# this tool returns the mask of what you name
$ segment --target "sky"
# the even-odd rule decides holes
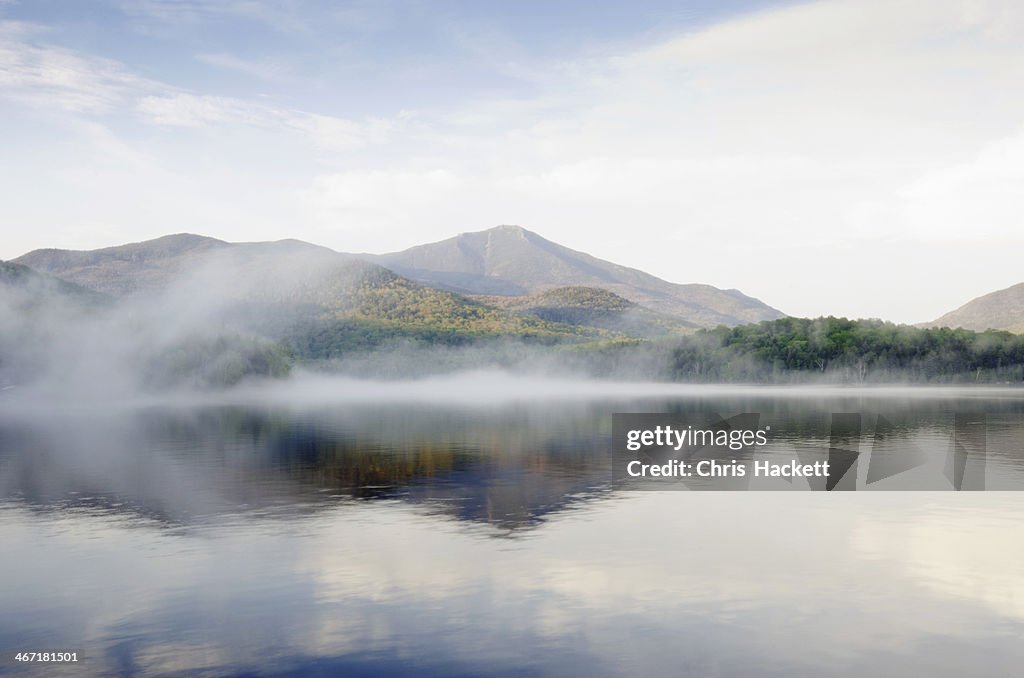
[[[904,322],[928,321],[980,295],[1024,281],[1024,71],[1024,4],[1013,0],[823,0],[816,2],[614,2],[587,0],[317,2],[312,0],[0,0],[0,259],[44,247],[91,249],[188,231],[236,242],[296,238],[348,252],[388,252],[502,224],[518,224],[566,246],[680,283],[698,282],[740,290],[792,315],[872,317]]]

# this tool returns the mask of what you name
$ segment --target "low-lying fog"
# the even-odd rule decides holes
[[[1020,389],[1010,387],[892,386],[729,385],[605,380],[590,377],[520,374],[498,369],[479,369],[407,380],[363,378],[298,370],[281,379],[251,379],[223,389],[196,389],[181,387],[160,391],[112,390],[108,381],[95,390],[69,387],[57,388],[54,382],[5,387],[0,393],[0,409],[9,414],[29,414],[34,410],[46,417],[68,409],[80,412],[95,409],[112,411],[161,406],[178,407],[234,405],[315,407],[332,405],[413,404],[467,408],[486,408],[519,403],[721,399],[745,398],[847,402],[864,399],[890,401],[989,399],[1020,400]]]
[[[622,351],[590,363],[576,359],[583,353],[516,339],[496,339],[457,347],[405,340],[384,341],[377,348],[346,351],[340,359],[303,364],[288,353],[287,333],[309,318],[346,318],[366,281],[389,272],[312,246],[275,243],[244,246],[197,255],[186,270],[158,271],[138,278],[137,288],[111,298],[40,275],[0,280],[0,408],[135,405],[159,403],[325,403],[398,401],[483,406],[516,401],[623,399],[755,394],[807,398],[858,395],[910,398],[963,397],[975,391],[962,388],[811,386],[726,386],[669,383],[669,343],[652,350]],[[985,397],[1017,397],[1017,390],[980,388]]]
[[[859,398],[906,399],[1021,398],[1020,389],[991,387],[860,386],[800,386],[734,385],[615,381],[584,377],[527,375],[489,369],[469,371],[410,380],[386,380],[364,379],[297,371],[287,379],[279,382],[251,382],[226,391],[195,395],[203,402],[215,403],[316,405],[320,404],[404,402],[469,407],[486,407],[516,402],[676,399],[711,399],[745,397],[821,400]]]

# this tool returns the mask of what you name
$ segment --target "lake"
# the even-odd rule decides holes
[[[82,657],[77,665],[32,665],[5,660],[0,672],[32,675],[693,676],[975,676],[1019,674],[1024,655],[1024,495],[1024,428],[1024,392],[1007,389],[790,389],[561,382],[483,374],[402,384],[318,378],[193,397],[139,398],[121,402],[29,401],[13,391],[0,394],[0,651],[73,649]],[[668,491],[631,491],[612,482],[612,414],[624,411],[726,416],[754,412],[772,431],[767,453],[780,456],[833,445],[832,413],[861,413],[864,428],[843,443],[862,452],[857,489],[897,491],[815,492],[796,479],[754,491],[705,491],[713,486],[677,484]],[[945,474],[958,414],[985,422],[983,464],[972,456],[966,472],[985,492],[954,491]],[[914,453],[927,462],[878,483],[866,483],[871,463]]]

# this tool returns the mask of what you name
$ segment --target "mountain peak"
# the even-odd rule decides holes
[[[189,247],[201,244],[227,244],[226,242],[212,237],[197,234],[182,232],[183,233],[170,234],[145,241],[141,241],[137,243],[131,243],[137,245],[169,245],[183,247]]]
[[[519,225],[503,224],[477,231],[471,231],[463,232],[448,240],[498,238],[515,238],[525,240],[531,238],[547,242],[542,236]]]
[[[561,287],[589,287],[607,290],[637,304],[705,326],[732,325],[778,318],[783,314],[757,300],[734,291],[725,291],[706,285],[681,285],[665,281],[638,270],[615,264],[558,244],[520,226],[507,224],[480,231],[463,233],[449,239],[371,258],[401,275],[426,284],[462,293],[507,296],[530,295]]]
[[[529,235],[538,235],[518,225],[499,225],[489,229],[485,229],[482,233],[504,233],[524,236]]]
[[[275,242],[231,243],[191,233],[178,233],[151,240],[91,251],[37,250],[14,260],[34,269],[116,297],[162,287],[178,275],[225,253],[235,253],[242,261],[282,257],[329,265],[356,257],[378,263],[403,276],[432,287],[466,294],[514,297],[535,295],[561,288],[576,288],[556,294],[568,295],[577,303],[610,305],[608,299],[594,296],[594,289],[612,293],[635,304],[697,326],[737,325],[782,317],[783,313],[734,290],[722,290],[704,284],[678,284],[565,247],[521,226],[505,224],[384,255],[348,255],[292,238]]]
[[[522,232],[528,232],[526,229],[519,225],[507,224],[503,224],[495,226],[489,229],[485,229],[485,231],[499,231]]]

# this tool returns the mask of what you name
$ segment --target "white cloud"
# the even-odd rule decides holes
[[[786,61],[802,70],[823,69],[838,62],[858,61],[869,64],[881,54],[889,53],[904,56],[911,50],[931,49],[948,54],[962,46],[970,51],[978,42],[1005,42],[1024,22],[1024,10],[1014,3],[961,0],[831,0],[770,9],[730,20],[666,42],[636,55],[648,64],[703,64],[718,67],[737,64],[757,67]],[[936,37],[951,39],[973,39],[975,44],[965,43],[958,45],[934,41]]]
[[[260,124],[266,117],[265,111],[253,108],[245,102],[231,98],[215,96],[200,96],[182,93],[168,95],[143,97],[137,101],[137,110],[156,124],[185,127],[202,127],[212,124]]]
[[[137,110],[155,124],[180,127],[200,128],[218,125],[236,128],[248,126],[261,129],[272,134],[285,134],[298,133],[316,148],[323,151],[337,151],[385,141],[392,126],[390,121],[382,119],[358,121],[290,109],[278,108],[258,102],[227,97],[197,95],[177,92],[167,95],[142,97],[137,104]]]
[[[111,111],[124,102],[133,92],[150,88],[153,84],[129,71],[116,61],[82,54],[64,48],[34,44],[33,38],[43,32],[41,28],[26,23],[5,21],[0,23],[0,97],[39,107],[86,113],[99,113]]]
[[[39,42],[45,31],[38,26],[16,22],[0,22],[0,96],[33,108],[96,116],[134,111],[146,121],[159,126],[198,128],[221,125],[258,127],[275,134],[301,134],[314,148],[324,151],[336,151],[385,140],[392,126],[390,121],[380,118],[358,121],[281,106],[277,107],[261,101],[195,93],[137,75],[122,63]]]

